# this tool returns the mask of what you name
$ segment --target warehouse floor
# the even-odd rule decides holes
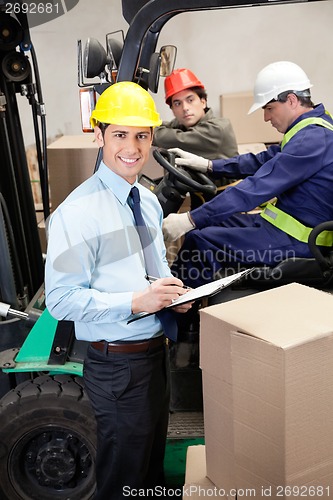
[[[185,482],[186,456],[188,446],[204,444],[203,412],[176,412],[170,414],[170,418],[166,451],[165,462],[166,485],[170,488],[181,488]]]

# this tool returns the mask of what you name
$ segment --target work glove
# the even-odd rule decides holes
[[[208,169],[210,162],[209,160],[204,158],[185,151],[179,148],[172,148],[167,150],[179,156],[179,158],[175,158],[176,165],[181,166],[185,166],[189,168],[199,172],[206,173]]]
[[[190,220],[188,212],[184,213],[178,214],[171,214],[166,217],[163,222],[162,229],[165,241],[168,242],[174,241],[176,240],[191,230],[195,227],[191,220]]]

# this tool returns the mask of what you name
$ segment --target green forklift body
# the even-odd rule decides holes
[[[82,376],[83,367],[82,363],[76,362],[66,362],[63,364],[50,364],[48,363],[58,322],[55,318],[54,319],[46,308],[29,333],[25,341],[19,350],[10,350],[12,353],[12,360],[5,359],[5,355],[8,351],[1,352],[3,361],[2,366],[3,371],[7,373],[14,372],[49,372],[50,374],[63,373]],[[10,363],[9,367],[4,366],[7,364]]]

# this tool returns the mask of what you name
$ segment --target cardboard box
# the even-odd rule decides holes
[[[47,237],[46,233],[45,220],[43,219],[38,222],[38,231],[41,247],[42,253],[46,254],[47,246]]]
[[[42,204],[42,197],[40,181],[39,168],[39,164],[38,162],[36,146],[31,146],[26,149],[26,155],[29,174],[30,179],[33,198],[35,204]]]
[[[206,464],[205,445],[194,445],[187,448],[186,462],[185,481],[183,498],[191,498],[191,500],[198,500],[203,497],[216,498],[222,498],[232,500],[232,497],[228,497],[228,496],[224,489],[218,488],[206,477]]]
[[[250,153],[257,154],[263,151],[267,150],[267,149],[264,143],[248,143],[246,144],[238,144],[238,150],[239,154],[243,154]]]
[[[63,136],[48,146],[48,157],[49,179],[51,201],[53,210],[65,199],[72,190],[93,174],[98,152],[98,148],[93,134],[85,134],[77,136]]]
[[[46,253],[47,243],[46,232],[45,225],[44,214],[42,210],[42,204],[35,204],[35,210],[38,233],[40,241],[42,253]]]
[[[93,174],[99,149],[96,143],[94,135],[90,133],[76,136],[63,136],[49,145],[48,150],[49,183],[51,196],[52,211],[66,198],[71,191]],[[151,154],[149,160],[142,172],[153,180],[163,176],[164,171],[155,161]]]
[[[237,143],[272,143],[281,142],[283,136],[269,123],[264,121],[263,110],[258,110],[250,115],[248,115],[248,112],[253,103],[253,92],[238,92],[236,93],[228,93],[220,96],[220,114],[224,117],[229,118],[233,127],[236,137]]]
[[[308,496],[316,498],[329,498],[333,492],[333,295],[302,285],[294,283],[288,285],[206,308],[201,311],[200,353],[200,364],[203,371],[203,386],[207,475],[213,483],[228,490],[235,488],[244,496],[275,499]]]

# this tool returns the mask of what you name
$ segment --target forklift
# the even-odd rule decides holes
[[[17,96],[26,97],[31,108],[42,192],[44,217],[50,216],[49,207],[45,111],[36,55],[30,35],[28,19],[22,10],[16,14],[5,11],[8,3],[0,2],[0,155],[1,159],[0,194],[0,329],[3,349],[0,353],[1,385],[5,390],[0,401],[0,498],[6,500],[55,500],[59,499],[88,500],[93,497],[95,489],[94,467],[96,447],[95,420],[84,387],[82,372],[87,343],[75,339],[73,323],[69,321],[56,321],[46,309],[43,284],[44,264],[38,232]],[[134,81],[153,93],[157,93],[160,76],[166,76],[172,71],[175,57],[175,47],[167,46],[155,51],[162,27],[174,16],[185,12],[288,3],[293,3],[286,0],[122,0],[123,16],[129,26],[120,43],[115,33],[106,36],[106,49],[95,39],[89,38],[84,48],[78,43],[79,84],[82,110],[93,106],[95,97],[117,81]],[[179,345],[171,347],[171,367],[173,371],[175,389],[171,397],[171,425],[169,438],[203,438],[201,384],[198,362],[198,324],[184,333]],[[332,251],[324,256],[316,245],[316,237],[321,231],[333,229],[333,221],[315,227],[309,241],[314,259],[290,259],[273,268],[256,268],[239,286],[229,290],[225,300],[229,300],[249,289],[274,286],[296,281],[329,290],[333,279]],[[163,179],[150,179],[143,177],[139,180],[157,195],[165,215],[179,210],[188,192],[199,191],[214,195],[216,188],[209,178],[175,166],[174,159],[168,152],[156,150],[153,155],[166,171]],[[100,83],[91,85],[88,80],[100,78]],[[99,153],[96,159],[96,170],[101,158]],[[186,376],[192,383],[186,384]],[[184,393],[189,400],[184,402]]]

